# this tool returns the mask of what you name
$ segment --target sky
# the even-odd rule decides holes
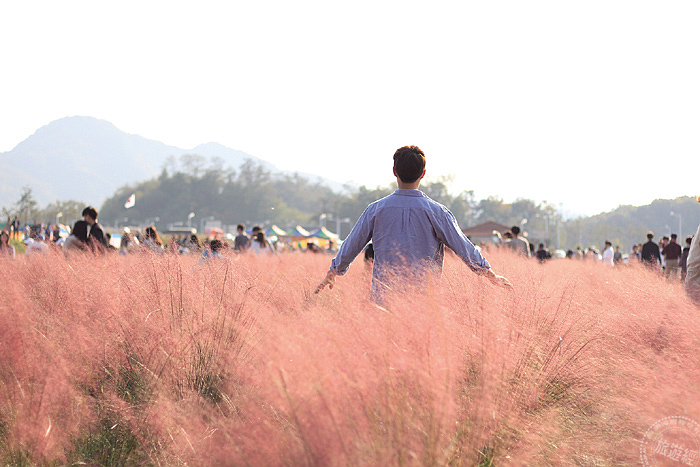
[[[478,199],[494,195],[509,203],[521,197],[552,204],[568,217],[609,211],[622,204],[643,205],[657,199],[700,194],[697,181],[700,144],[700,2],[602,1],[395,2],[362,0],[353,2],[313,1],[140,2],[44,1],[0,3],[0,152],[9,151],[44,125],[60,118],[78,115],[108,120],[121,130],[186,149],[211,141],[260,157],[285,170],[297,170],[370,187],[387,186],[392,180],[392,155],[398,147],[413,143],[426,153],[428,181],[450,176],[452,193],[473,190]]]

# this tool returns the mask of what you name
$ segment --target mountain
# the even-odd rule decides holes
[[[112,123],[90,117],[75,116],[59,119],[41,128],[10,151],[0,154],[0,207],[11,207],[19,198],[22,187],[31,186],[34,198],[41,207],[58,200],[75,200],[99,206],[119,188],[127,184],[143,181],[158,176],[168,156],[178,157],[184,154],[196,154],[209,159],[213,157],[222,158],[226,167],[237,168],[248,158],[266,166],[273,172],[280,172],[273,165],[254,156],[216,143],[203,144],[191,149],[182,149],[119,130]],[[309,178],[321,181],[335,189],[340,188],[339,184],[308,174],[304,174]]]

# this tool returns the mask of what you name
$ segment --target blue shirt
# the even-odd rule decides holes
[[[397,189],[393,194],[372,203],[367,207],[332,261],[330,269],[339,275],[344,275],[349,266],[371,239],[373,243],[374,255],[372,286],[372,298],[379,301],[382,288],[389,286],[391,275],[398,273],[420,274],[427,269],[441,274],[444,258],[444,246],[449,246],[474,272],[485,272],[491,268],[487,261],[461,231],[453,214],[444,206],[431,199],[419,190]]]

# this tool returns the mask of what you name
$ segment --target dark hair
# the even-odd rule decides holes
[[[83,220],[78,220],[74,225],[71,233],[79,240],[83,242],[87,242],[88,232],[88,223]]]
[[[693,237],[687,237],[685,241],[686,241],[686,244],[690,245],[692,242]]]
[[[263,247],[267,246],[267,241],[265,237],[265,235],[263,231],[259,231],[256,235],[255,240],[256,241]]]
[[[92,219],[97,220],[98,216],[98,212],[94,207],[90,206],[87,206],[82,212],[82,216],[86,216],[87,215],[92,218]]]
[[[393,157],[394,161],[394,168],[399,179],[405,183],[412,183],[418,180],[424,172],[426,163],[425,156],[422,150],[416,146],[405,146],[396,150]]]
[[[612,243],[610,241],[606,240],[605,243],[607,245],[613,246],[612,245]]]
[[[518,226],[514,226],[511,228],[511,232],[515,235],[518,235],[520,232],[520,228]]]
[[[262,231],[262,228],[259,226],[257,225],[252,228],[252,232],[255,233],[259,231]]]
[[[653,232],[649,231],[647,234],[647,237],[650,241],[654,236]]]
[[[190,238],[190,242],[195,245],[196,245],[197,248],[201,248],[201,244],[196,234],[192,234]]]
[[[673,233],[671,235],[671,239],[675,239],[673,240],[677,239],[677,234]]]
[[[237,229],[240,230],[245,231],[245,224],[241,224],[243,223],[239,224],[238,223]]]
[[[1,239],[3,234],[7,235],[7,243],[9,246],[9,242],[10,236],[8,231],[3,229],[4,230],[0,231],[0,246],[1,248],[3,244]]]
[[[222,248],[223,250],[224,245],[222,241],[217,239],[213,239],[210,243],[210,248],[212,252],[219,252]]]
[[[145,229],[145,235],[146,239],[152,239],[158,246],[162,246],[162,241],[159,236],[155,226],[150,226]]]

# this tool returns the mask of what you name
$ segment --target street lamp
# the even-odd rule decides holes
[[[341,223],[348,223],[348,224],[352,221],[348,217],[341,219],[338,217],[336,217],[336,233],[338,234],[338,238],[340,238],[340,229]]]
[[[327,218],[327,214],[326,213],[322,213],[319,217],[319,228],[322,228],[324,226],[322,221]]]
[[[190,212],[188,215],[188,227],[191,228],[191,219],[196,216],[194,212]]]
[[[681,243],[682,235],[682,217],[680,213],[674,213],[674,211],[671,211],[670,214],[672,216],[678,216],[679,220],[678,236],[679,242],[680,243]]]
[[[63,216],[63,212],[60,212],[56,214],[56,224],[58,227],[59,221],[59,219]]]

